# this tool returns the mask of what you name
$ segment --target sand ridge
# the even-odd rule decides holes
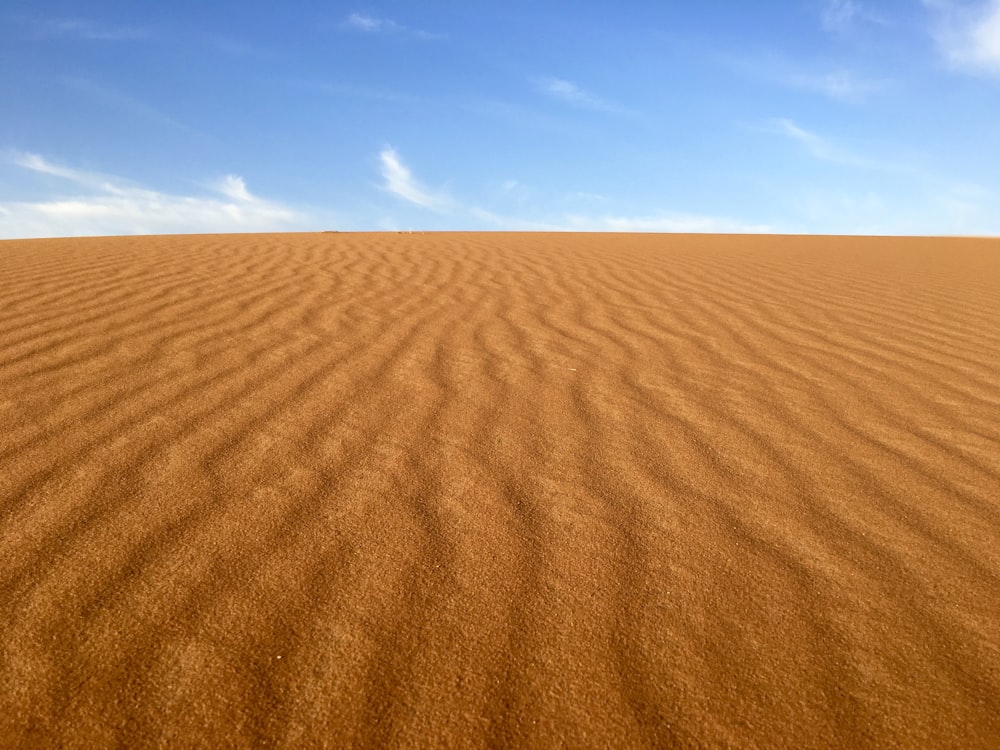
[[[1000,241],[984,239],[592,234],[324,233],[0,241],[0,746],[653,747],[1000,747]]]

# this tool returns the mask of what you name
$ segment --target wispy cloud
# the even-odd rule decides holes
[[[783,79],[789,86],[822,94],[832,99],[848,102],[858,102],[862,101],[872,94],[882,90],[885,86],[885,82],[865,78],[848,70],[838,70],[820,74],[800,73],[790,73]]]
[[[60,82],[76,94],[86,99],[125,117],[142,121],[160,128],[172,130],[204,139],[204,134],[169,116],[145,102],[109,87],[81,77],[67,77]]]
[[[822,9],[820,18],[823,29],[829,32],[842,33],[849,31],[861,23],[885,25],[885,19],[858,0],[827,0]]]
[[[789,197],[789,205],[805,232],[879,235],[1000,236],[1000,220],[996,211],[998,196],[985,188],[926,177],[922,179],[912,178],[909,187],[903,190],[878,191],[862,186],[849,187],[827,186],[803,186]]]
[[[787,118],[778,118],[768,123],[768,130],[788,138],[802,145],[816,159],[846,166],[863,167],[868,168],[876,166],[873,162],[855,154],[831,140],[827,138],[800,126],[792,120]]]
[[[626,108],[616,103],[597,96],[569,81],[551,77],[538,78],[538,87],[541,92],[553,98],[574,106],[604,112],[622,114],[627,112]]]
[[[763,224],[753,224],[718,216],[663,212],[649,215],[583,214],[565,214],[534,219],[499,214],[473,206],[468,210],[471,217],[492,228],[509,231],[597,232],[640,233],[739,233],[743,234],[770,233],[777,231],[773,227]]]
[[[762,224],[752,224],[717,216],[677,213],[662,213],[653,215],[641,216],[603,215],[594,217],[590,216],[572,215],[566,218],[566,228],[571,231],[593,231],[655,233],[771,233],[776,231],[773,227]]]
[[[408,167],[404,164],[396,151],[391,146],[387,146],[380,152],[381,172],[384,179],[383,189],[406,201],[430,210],[442,213],[452,207],[453,202],[447,195],[430,191],[414,178]]]
[[[241,177],[229,174],[214,185],[215,195],[181,195],[159,192],[116,178],[63,166],[36,154],[23,152],[8,152],[3,160],[36,174],[57,178],[68,186],[58,194],[41,201],[13,201],[0,203],[0,236],[7,238],[130,234],[257,231],[288,229],[303,222],[307,217],[302,213],[282,204],[252,195]]]
[[[528,106],[521,103],[492,99],[480,99],[472,98],[465,106],[471,113],[502,123],[500,127],[513,127],[519,129],[524,129],[561,137],[586,131],[589,126],[578,119],[570,120],[552,113],[548,108]]]
[[[198,39],[208,50],[235,58],[273,58],[272,54],[265,48],[245,40],[224,34],[206,32],[199,35]]]
[[[935,14],[935,22],[932,32],[942,55],[949,64],[956,68],[989,75],[1000,76],[1000,0],[972,3],[959,3],[952,0],[924,0],[924,5]]]
[[[724,54],[719,57],[719,63],[734,73],[750,80],[821,95],[840,102],[857,103],[864,101],[874,94],[892,86],[894,82],[884,77],[874,77],[849,67],[840,67],[832,69],[819,67],[813,63],[792,59],[773,53],[753,56]]]
[[[360,13],[352,13],[340,24],[343,29],[372,34],[398,34],[407,35],[423,39],[438,39],[441,35],[403,25],[391,19],[372,16]]]
[[[805,128],[789,118],[777,118],[764,123],[764,130],[784,137],[805,149],[808,154],[818,160],[847,167],[852,167],[907,180],[911,183],[946,184],[943,180],[927,167],[919,155],[890,150],[886,143],[881,146],[877,154],[870,149],[868,153],[858,152],[841,141]]]
[[[429,100],[414,94],[383,88],[341,82],[295,79],[287,81],[289,85],[333,96],[341,96],[397,104],[426,104]]]
[[[1000,193],[981,186],[967,183],[947,182],[938,186],[930,193],[934,202],[955,234],[972,234],[1000,236],[1000,220],[996,208],[1000,201]]]
[[[393,149],[386,147],[380,154],[386,190],[413,204],[439,212],[446,211],[467,227],[469,222],[488,228],[510,231],[663,232],[706,232],[761,233],[775,230],[765,225],[746,223],[722,217],[671,212],[662,212],[651,215],[634,216],[605,213],[598,215],[574,213],[536,217],[526,217],[502,213],[443,195],[432,194],[418,182]],[[517,191],[523,187],[515,180],[507,180],[500,186],[503,192]],[[394,222],[389,221],[385,226],[397,226]]]
[[[350,28],[360,31],[369,32],[377,32],[387,30],[394,30],[399,28],[399,24],[390,20],[377,18],[358,13],[352,13],[345,19],[344,26]]]
[[[99,173],[75,169],[54,163],[37,154],[12,150],[0,155],[7,162],[21,168],[36,173],[56,177],[89,189],[113,195],[124,195],[131,189],[125,182]]]
[[[85,41],[105,41],[109,42],[126,41],[137,41],[149,38],[150,32],[145,28],[110,24],[89,19],[77,18],[22,18],[22,23],[28,27],[33,36],[40,38],[54,38],[73,39]]]
[[[890,157],[859,154],[843,146],[835,140],[803,128],[789,118],[770,121],[766,129],[783,136],[803,147],[815,159],[864,170],[845,183],[831,182],[826,187],[802,186],[789,196],[789,202],[806,222],[807,231],[852,234],[962,235],[996,234],[1000,229],[996,208],[1000,203],[1000,195],[994,189],[942,175],[913,156],[897,161]]]

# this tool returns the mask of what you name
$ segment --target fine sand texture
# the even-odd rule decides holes
[[[1000,240],[677,235],[317,233],[0,241],[0,747],[37,747],[995,748],[1000,747]]]

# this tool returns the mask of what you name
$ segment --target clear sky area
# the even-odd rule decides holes
[[[2,0],[0,15],[0,238],[148,233],[328,230],[545,230],[1000,235],[1000,0],[589,1],[585,0],[373,2],[368,3],[176,0],[172,2]]]

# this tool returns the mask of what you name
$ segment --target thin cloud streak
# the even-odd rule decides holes
[[[473,206],[469,211],[471,216],[501,230],[513,231],[589,232],[634,233],[698,233],[747,234],[772,233],[776,231],[773,227],[762,224],[752,224],[717,216],[676,213],[661,213],[643,216],[635,216],[608,214],[595,215],[577,214],[568,214],[536,220],[502,215]]]
[[[367,32],[377,32],[387,28],[391,29],[398,26],[394,22],[376,18],[357,13],[352,13],[344,22],[345,26],[357,30]]]
[[[351,13],[341,24],[342,29],[371,34],[401,34],[428,40],[441,38],[441,35],[406,26],[391,19],[375,17],[360,13]]]
[[[875,172],[902,181],[903,200],[867,190],[851,192],[832,188],[804,195],[796,194],[791,200],[810,221],[809,231],[833,232],[842,234],[977,235],[997,233],[996,207],[1000,202],[1000,194],[990,188],[940,175],[916,163],[898,162],[861,156],[844,148],[832,140],[803,128],[788,118],[773,120],[767,129],[804,146],[814,159]]]
[[[42,201],[13,201],[0,203],[0,236],[7,238],[210,232],[275,231],[290,229],[308,219],[306,215],[282,204],[257,197],[250,192],[241,176],[228,175],[215,185],[216,196],[193,196],[169,194],[129,184],[117,179],[59,165],[37,154],[21,152],[9,152],[5,160],[21,168],[67,182],[75,189]]]
[[[833,99],[846,102],[858,102],[864,100],[870,95],[884,88],[884,83],[877,81],[865,79],[845,69],[822,74],[795,73],[790,75],[785,79],[790,86],[804,90],[817,92]]]
[[[623,114],[628,111],[620,105],[597,96],[583,89],[572,82],[557,78],[545,77],[538,80],[538,87],[541,92],[553,98],[577,107],[611,113]]]
[[[27,152],[9,151],[5,153],[5,160],[14,165],[30,171],[63,179],[85,187],[116,195],[122,194],[124,189],[118,186],[112,178],[101,174],[74,169],[53,163],[40,155]]]
[[[144,121],[150,124],[200,138],[206,138],[205,134],[182,123],[140,100],[114,89],[85,78],[75,77],[68,77],[61,80],[64,85],[86,99],[130,118]]]
[[[31,18],[24,21],[29,27],[33,35],[38,38],[76,39],[81,41],[114,42],[141,41],[150,38],[150,32],[144,28],[112,25],[92,20],[80,18]]]
[[[415,179],[409,169],[402,161],[397,152],[390,146],[386,146],[379,154],[381,165],[381,173],[385,181],[383,187],[387,191],[408,202],[436,212],[445,212],[450,208],[452,201],[448,196],[432,193]]]
[[[772,121],[768,127],[770,131],[786,137],[803,145],[813,157],[820,160],[847,166],[870,168],[880,166],[844,149],[828,139],[818,134],[803,128],[789,118],[779,118]]]
[[[821,95],[838,102],[859,103],[894,85],[891,79],[884,77],[873,77],[847,67],[828,69],[817,68],[815,65],[773,54],[754,56],[726,55],[719,56],[720,64],[737,75],[758,82]]]
[[[395,104],[417,105],[429,103],[426,98],[413,94],[387,89],[341,82],[297,79],[287,81],[288,85],[303,89],[320,92],[327,95],[348,97]]]
[[[666,213],[647,216],[633,216],[605,215],[597,217],[580,216],[576,215],[568,217],[568,228],[572,231],[602,231],[636,233],[697,233],[748,234],[775,233],[774,228],[763,224],[750,224],[721,217],[689,214]]]
[[[386,190],[411,203],[439,213],[445,206],[450,214],[466,217],[496,229],[512,231],[623,232],[738,233],[764,233],[774,231],[771,227],[759,224],[750,224],[722,217],[664,212],[648,216],[627,216],[608,214],[596,216],[573,214],[535,219],[506,215],[444,196],[433,196],[418,182],[391,147],[386,147],[380,154]]]

